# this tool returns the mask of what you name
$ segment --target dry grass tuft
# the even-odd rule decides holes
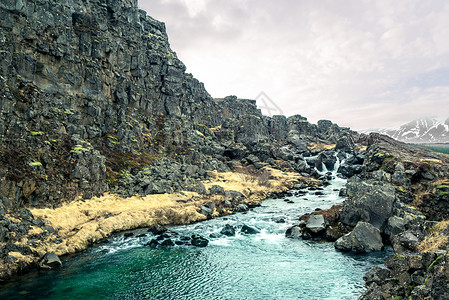
[[[335,148],[336,144],[332,144],[316,143],[311,143],[308,145],[308,149],[311,150],[321,151],[326,150],[330,150]]]
[[[434,251],[446,248],[449,243],[449,221],[443,221],[438,223],[435,227],[431,228],[431,234],[426,237],[418,246],[418,251],[422,253],[427,252]]]

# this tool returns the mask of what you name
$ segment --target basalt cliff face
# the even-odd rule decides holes
[[[268,118],[261,115],[254,101],[228,97],[224,99],[212,99],[202,84],[185,71],[185,67],[170,48],[164,24],[153,19],[140,10],[135,0],[71,1],[8,0],[0,2],[0,95],[0,126],[1,152],[0,193],[4,207],[15,208],[30,205],[56,206],[79,195],[87,198],[108,191],[115,191],[122,187],[133,188],[133,183],[141,182],[135,176],[146,177],[139,171],[163,157],[188,165],[196,165],[187,176],[200,179],[206,169],[228,170],[231,159],[243,159],[250,153],[256,154],[261,161],[279,158],[278,143],[306,147],[309,141],[329,140],[335,142],[343,135],[354,134],[325,120],[314,126],[301,116]],[[163,182],[132,191],[144,193],[170,192],[171,183]],[[174,188],[180,189],[191,183],[189,179]],[[299,169],[292,159],[290,167]]]
[[[124,196],[159,194],[185,190],[205,192],[200,182],[208,178],[208,171],[231,171],[237,166],[249,166],[256,171],[267,166],[311,176],[319,177],[313,167],[334,160],[334,152],[325,150],[318,160],[307,164],[304,157],[318,154],[326,144],[333,144],[342,151],[352,151],[358,134],[324,119],[315,125],[298,115],[287,118],[283,116],[266,117],[257,109],[256,102],[231,96],[221,99],[213,99],[198,80],[185,72],[186,68],[169,46],[164,24],[155,20],[138,8],[137,0],[72,0],[68,1],[28,0],[5,0],[0,3],[0,206],[1,279],[26,268],[26,263],[17,265],[17,257],[30,256],[33,263],[39,255],[35,250],[40,241],[54,236],[56,242],[61,243],[58,233],[47,221],[33,217],[28,208],[55,208],[80,197],[87,199],[107,192]],[[360,168],[349,173],[361,172]]]

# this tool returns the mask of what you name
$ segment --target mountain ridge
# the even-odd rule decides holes
[[[367,134],[372,132],[384,134],[402,142],[419,144],[422,143],[449,143],[449,117],[445,120],[440,120],[431,117],[429,118],[423,118],[417,119],[402,125],[396,129],[370,129],[358,131],[361,133]]]

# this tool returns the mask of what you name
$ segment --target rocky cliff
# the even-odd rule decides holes
[[[170,47],[164,25],[138,9],[137,0],[5,0],[0,3],[0,215],[1,269],[10,272],[23,267],[10,264],[20,257],[31,255],[34,262],[38,255],[33,248],[43,239],[49,237],[60,243],[57,230],[40,218],[35,219],[27,208],[55,208],[79,198],[89,199],[107,192],[124,196],[170,193],[182,190],[198,190],[198,183],[209,177],[207,170],[229,171],[238,166],[250,166],[255,171],[267,165],[287,171],[296,171],[308,176],[318,176],[313,168],[334,159],[334,152],[327,152],[309,165],[304,158],[318,153],[325,148],[316,145],[336,144],[337,149],[353,149],[356,133],[325,120],[315,125],[298,115],[287,118],[283,116],[265,117],[257,108],[255,101],[230,96],[223,99],[213,99],[198,80],[185,72],[186,68]],[[83,239],[83,248],[89,243]],[[16,259],[7,254],[16,253]]]
[[[50,1],[30,0],[9,0],[0,2],[0,96],[0,130],[1,150],[0,195],[6,208],[16,208],[28,205],[39,206],[54,206],[80,195],[86,198],[108,191],[116,191],[131,188],[132,193],[156,193],[170,190],[171,183],[162,178],[151,186],[134,187],[147,177],[141,170],[163,157],[195,167],[179,176],[189,175],[175,189],[182,188],[204,175],[204,170],[216,169],[223,170],[228,169],[230,160],[243,158],[253,151],[263,161],[276,156],[274,144],[281,143],[305,147],[308,141],[336,140],[342,131],[349,136],[350,132],[326,121],[314,126],[299,116],[288,118],[280,116],[271,119],[261,115],[253,100],[242,100],[232,97],[214,100],[192,75],[185,73],[185,66],[170,48],[164,24],[155,20],[137,7],[137,0]]]

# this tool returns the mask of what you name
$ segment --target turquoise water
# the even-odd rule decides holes
[[[299,216],[316,208],[326,208],[343,200],[339,198],[337,189],[344,185],[344,180],[337,180],[324,190],[326,196],[315,196],[313,192],[300,197],[288,197],[296,203],[290,204],[281,199],[264,201],[263,205],[245,214],[241,213],[225,218],[219,218],[196,224],[170,228],[181,235],[199,234],[206,237],[221,230],[225,224],[239,225],[246,224],[261,230],[260,234],[250,235],[238,234],[234,237],[210,238],[210,245],[204,249],[190,246],[178,246],[167,249],[154,249],[144,246],[153,236],[124,238],[120,237],[111,238],[108,243],[96,247],[63,262],[63,269],[47,271],[35,271],[3,286],[0,290],[0,299],[356,299],[363,291],[363,274],[372,267],[382,263],[386,253],[382,252],[368,255],[351,255],[335,251],[332,244],[288,239],[284,237],[285,230],[296,222]],[[277,216],[283,216],[287,222],[278,224],[271,219]]]

